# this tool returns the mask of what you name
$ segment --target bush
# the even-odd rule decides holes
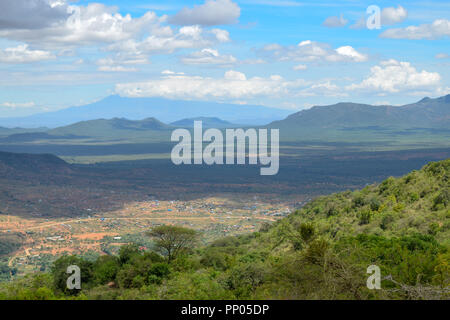
[[[359,219],[359,225],[365,225],[370,223],[372,217],[372,213],[370,210],[366,209],[367,210],[363,210],[358,213]]]

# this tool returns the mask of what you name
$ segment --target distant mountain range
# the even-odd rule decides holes
[[[275,120],[279,120],[284,118],[290,114],[288,110],[251,105],[243,105],[196,101],[188,101],[172,100],[160,98],[129,98],[113,95],[94,103],[60,110],[53,112],[42,113],[24,117],[8,118],[0,118],[0,126],[13,127],[24,127],[28,128],[45,126],[52,128],[68,125],[76,122],[100,119],[123,118],[134,120],[138,120],[153,117],[166,123],[177,121],[181,119],[196,117],[215,117],[238,124],[259,125],[263,125]]]
[[[346,128],[384,128],[388,127],[393,128],[435,128],[450,129],[450,94],[436,99],[425,98],[416,103],[400,106],[377,106],[345,102],[327,106],[316,106],[309,109],[300,111],[292,114],[283,120],[272,122],[268,127],[291,129],[321,129],[319,130]]]
[[[450,94],[436,99],[425,98],[415,103],[402,106],[377,106],[345,102],[327,106],[317,106],[294,113],[281,120],[265,123],[263,127],[280,129],[281,140],[304,140],[351,141],[361,138],[365,141],[382,140],[395,140],[400,136],[404,137],[410,135],[412,141],[419,136],[435,139],[429,134],[437,134],[441,140],[450,139]],[[170,131],[177,127],[192,128],[195,120],[201,120],[204,128],[222,128],[245,127],[246,125],[228,121],[218,117],[208,117],[201,116],[182,119],[167,124],[154,117],[148,117],[141,120],[133,120],[115,117],[111,119],[104,118],[77,122],[51,129],[39,128],[34,130],[17,128],[9,129],[0,127],[0,143],[19,143],[43,140],[97,138],[111,140],[124,140],[129,142],[137,140],[166,141],[170,140]],[[263,111],[254,108],[272,109],[261,107],[249,107],[239,106],[247,117],[247,111],[253,108],[254,115],[259,115]],[[87,106],[62,110],[63,114],[77,112],[85,116],[82,112]],[[104,100],[121,101],[128,98],[111,97]],[[227,108],[217,109],[211,108],[210,112],[220,112]],[[249,121],[247,126],[255,126]],[[228,105],[231,109],[237,106]]]

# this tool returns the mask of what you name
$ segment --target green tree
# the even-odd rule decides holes
[[[177,226],[169,226],[165,225],[163,226],[159,226],[154,228],[149,232],[147,234],[155,239],[156,249],[165,255],[166,255],[169,263],[179,255],[184,252],[189,248],[192,248],[195,244],[198,238],[199,234],[194,230]]]
[[[93,273],[96,284],[105,284],[109,282],[114,281],[118,272],[120,268],[119,259],[114,256],[107,255],[99,257],[94,264],[94,269]]]
[[[70,275],[67,272],[67,268],[72,265],[76,265],[80,268],[81,286],[83,288],[89,287],[92,285],[93,275],[93,264],[88,261],[76,256],[69,256],[65,255],[57,259],[52,267],[51,271],[53,278],[53,285],[55,290],[63,293],[69,295],[73,295],[78,294],[80,290],[67,288],[67,280]]]

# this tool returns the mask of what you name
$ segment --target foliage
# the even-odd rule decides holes
[[[195,231],[175,226],[161,226],[153,229],[147,234],[154,239],[156,252],[150,250],[144,251],[135,243],[121,246],[118,256],[109,255],[101,256],[92,261],[77,256],[64,256],[56,260],[49,274],[37,274],[0,285],[0,299],[296,299],[448,299],[450,280],[449,219],[450,159],[428,165],[401,178],[390,178],[378,185],[371,185],[359,191],[349,191],[318,198],[296,212],[254,233],[235,237],[221,238],[206,246],[195,247],[198,235]],[[82,269],[82,287],[81,292],[66,289],[66,267],[73,263]],[[379,265],[383,277],[381,290],[369,290],[366,285],[367,275],[366,270],[369,265]],[[5,274],[8,270],[0,265]]]
[[[156,239],[155,242],[157,250],[166,255],[169,263],[178,256],[194,245],[198,236],[197,231],[181,227],[164,225],[153,228],[148,234],[152,237]]]

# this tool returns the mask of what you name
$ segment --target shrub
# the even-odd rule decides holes
[[[358,217],[359,215],[359,224],[361,225],[365,225],[370,223],[372,215],[372,212],[370,210],[366,209],[359,212]]]

